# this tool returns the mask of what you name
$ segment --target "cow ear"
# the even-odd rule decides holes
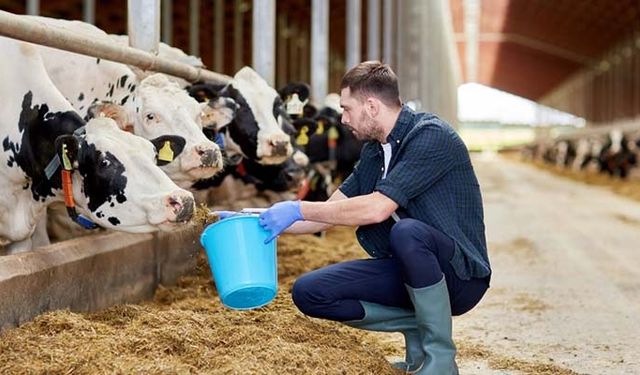
[[[59,158],[63,168],[67,170],[71,170],[77,168],[78,164],[78,159],[79,141],[77,137],[73,135],[63,135],[56,138],[55,142],[55,146],[56,152]]]
[[[89,107],[85,120],[98,117],[107,117],[113,119],[117,123],[118,127],[125,131],[133,132],[133,124],[123,106],[108,102],[97,102]]]
[[[152,144],[155,146],[156,154],[156,164],[159,166],[163,166],[173,161],[183,150],[186,143],[185,138],[178,136],[164,135],[151,140]]]
[[[200,103],[201,113],[201,121],[203,128],[211,128],[219,131],[234,120],[238,106],[236,102],[233,99],[225,97],[220,97],[218,98],[204,103]]]
[[[317,129],[318,125],[317,121],[313,119],[307,118],[300,118],[302,119],[297,119],[293,121],[293,124],[295,128],[297,133],[300,133],[304,128],[308,135],[310,135],[315,133]]]

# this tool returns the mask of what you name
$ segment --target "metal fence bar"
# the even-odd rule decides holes
[[[43,23],[4,11],[0,11],[0,35],[24,41],[47,46],[81,54],[91,56],[135,66],[142,69],[159,72],[183,78],[191,82],[200,80],[226,84],[232,79],[228,76],[159,57],[137,49],[126,46],[120,46],[105,40],[94,40],[63,29],[52,27]]]

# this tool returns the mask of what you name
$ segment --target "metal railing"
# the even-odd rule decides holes
[[[203,81],[225,84],[230,81],[232,77],[156,56],[141,50],[126,46],[120,46],[106,40],[98,40],[79,35],[70,31],[50,26],[38,21],[4,11],[0,11],[0,35],[24,41],[47,46],[94,57],[135,66],[141,69],[164,73],[185,79],[190,82]]]

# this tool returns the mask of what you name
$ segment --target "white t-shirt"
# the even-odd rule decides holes
[[[391,144],[387,143],[385,144],[381,144],[384,154],[384,167],[382,179],[385,179],[387,175],[388,169],[392,154],[392,149]],[[400,220],[400,219],[396,213],[397,212],[393,212],[391,216],[396,222]]]

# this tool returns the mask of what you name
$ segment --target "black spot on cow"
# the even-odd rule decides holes
[[[94,87],[93,86],[90,90],[92,93],[94,91]]]
[[[78,101],[82,101],[84,98],[84,93],[81,92],[78,97]]]
[[[116,226],[121,223],[120,222],[119,219],[118,219],[115,217],[109,217],[108,220],[112,225]]]
[[[116,197],[116,201],[121,204],[125,202],[127,200],[125,195],[121,194],[118,194]]]
[[[129,92],[133,92],[135,90],[136,86],[135,84],[132,84],[130,88],[129,87]]]
[[[92,104],[94,104],[98,102],[100,100],[98,98],[94,98],[91,103]]]
[[[102,211],[98,211],[97,210],[96,215],[98,218],[102,218],[104,217],[104,213],[103,215]]]
[[[115,203],[111,202],[110,205],[110,207],[115,207]]]
[[[84,144],[79,157],[79,171],[84,179],[84,190],[89,200],[88,207],[92,212],[97,210],[103,204],[110,201],[115,198],[119,203],[123,203],[124,191],[127,183],[127,179],[124,175],[125,169],[124,165],[112,154],[108,151],[104,152],[97,150],[94,144]],[[111,202],[112,208],[115,203]]]
[[[127,95],[123,97],[120,102],[120,105],[124,105],[127,101],[129,97],[129,95]]]
[[[84,108],[84,106],[80,106],[79,109],[81,112]]]
[[[113,95],[115,85],[110,84],[109,86],[109,90],[106,95],[108,97],[114,96]]]
[[[12,168],[16,164],[23,171],[30,181],[30,187],[34,200],[40,201],[54,195],[53,189],[61,189],[61,178],[59,174],[54,174],[50,180],[45,177],[44,169],[56,153],[54,140],[61,135],[71,134],[77,129],[85,124],[75,111],[61,112],[50,112],[46,104],[32,105],[33,95],[31,90],[24,95],[18,124],[18,128],[22,135],[20,142],[14,143],[7,136],[3,141],[3,151],[9,153],[9,164]]]
[[[128,78],[128,76],[127,75],[123,75],[119,80],[119,87],[124,88],[126,82]]]
[[[102,59],[98,58],[97,57],[96,64],[99,64],[101,60]]]

